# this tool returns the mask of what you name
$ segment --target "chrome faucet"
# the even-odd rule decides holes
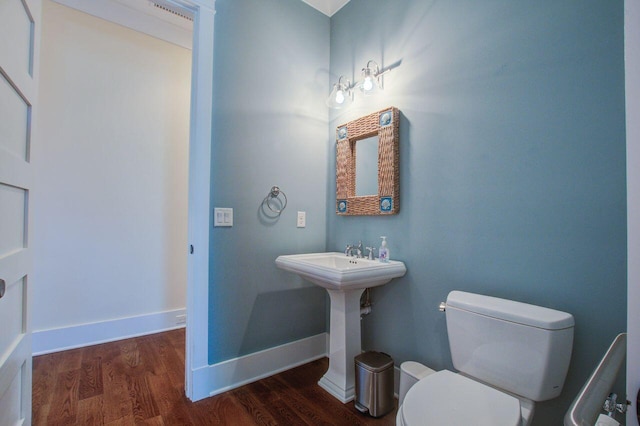
[[[373,247],[365,247],[366,250],[368,250],[367,258],[370,260],[374,260],[375,259],[374,252],[375,248]]]
[[[358,258],[362,258],[364,257],[363,252],[363,246],[361,241],[360,240],[358,245],[350,245],[348,244],[345,249],[345,255],[348,256],[352,257],[354,256]],[[355,256],[354,253],[354,249],[355,251]]]

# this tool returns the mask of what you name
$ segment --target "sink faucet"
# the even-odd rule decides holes
[[[374,254],[375,247],[365,247],[366,250],[368,250],[368,254],[367,257],[369,260],[373,260],[375,259]]]
[[[347,245],[344,252],[346,256],[361,258],[363,258],[364,257],[363,252],[363,246],[361,240],[358,245]],[[355,251],[355,256],[354,253],[354,249]]]

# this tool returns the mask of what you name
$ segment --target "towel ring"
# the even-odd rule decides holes
[[[288,200],[285,193],[277,186],[273,186],[270,191],[268,195],[266,196],[264,201],[269,209],[276,214],[280,215],[282,211],[286,208]],[[272,207],[271,202],[273,199],[277,199],[281,205],[280,209]],[[280,195],[282,195],[285,201],[280,201]]]

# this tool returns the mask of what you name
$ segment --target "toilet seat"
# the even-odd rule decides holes
[[[519,399],[493,388],[447,370],[442,370],[426,377],[414,385],[407,394],[402,405],[400,414],[403,424],[409,426],[419,425],[440,426],[462,426],[466,425],[483,426],[519,426],[522,421]]]

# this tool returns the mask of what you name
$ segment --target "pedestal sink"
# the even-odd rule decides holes
[[[326,289],[329,293],[331,305],[330,316],[329,368],[318,384],[343,403],[351,401],[355,394],[355,382],[354,357],[361,353],[360,304],[360,297],[365,289],[386,284],[392,279],[403,276],[407,271],[403,262],[397,261],[382,263],[372,260],[349,257],[342,253],[329,252],[278,256],[275,264],[280,268],[294,273]]]

